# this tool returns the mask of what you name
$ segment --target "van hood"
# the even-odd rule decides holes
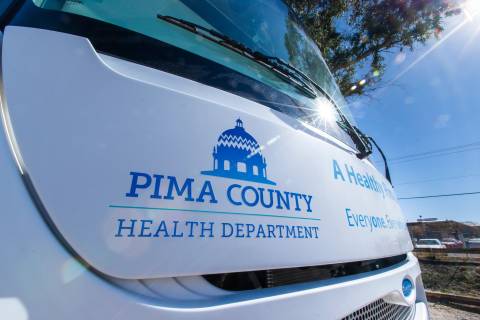
[[[402,254],[412,249],[405,221],[391,186],[367,160],[359,160],[348,146],[311,127],[257,103],[177,76],[97,53],[87,39],[56,32],[19,27],[8,27],[4,35],[2,60],[4,96],[4,114],[25,177],[32,186],[47,219],[59,236],[75,253],[100,272],[117,278],[140,279],[317,265],[366,260]]]

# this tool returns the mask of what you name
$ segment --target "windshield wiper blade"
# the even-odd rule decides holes
[[[271,70],[278,76],[285,81],[293,85],[310,98],[315,99],[318,95],[317,90],[326,96],[333,103],[340,118],[339,125],[351,138],[358,150],[357,157],[363,159],[369,156],[372,152],[371,143],[362,132],[351,124],[328,94],[313,80],[304,73],[280,58],[266,55],[260,52],[256,51],[237,41],[215,30],[207,28],[192,22],[166,15],[157,14],[157,18],[184,29],[225,47],[242,55],[258,63]]]
[[[283,60],[277,57],[266,57],[275,61],[285,67],[293,70],[306,81],[308,82],[329,99],[339,115],[340,121],[338,121],[339,126],[350,136],[356,147],[358,151],[357,156],[360,160],[366,158],[372,154],[373,150],[372,145],[369,138],[357,127],[351,124],[349,120],[346,117],[341,111],[333,100],[326,91],[322,88],[313,80],[301,71],[294,67],[289,64]]]
[[[352,126],[355,131],[356,135],[360,138],[361,142],[364,146],[357,155],[358,158],[362,159],[366,158],[372,154],[373,153],[373,149],[371,141],[372,141],[372,138],[368,136],[364,133],[357,127],[356,126]]]
[[[310,81],[306,80],[307,76],[297,69],[281,59],[280,58],[268,56],[256,51],[237,41],[215,30],[207,28],[192,22],[166,15],[157,14],[157,18],[182,28],[236,52],[260,64],[274,72],[279,77],[283,80],[301,90],[304,94],[313,99],[317,97],[318,95],[314,88],[312,88]]]
[[[345,115],[339,111],[340,119],[337,123],[340,128],[341,128],[349,135],[358,151],[356,155],[360,159],[364,159],[371,155],[373,151],[373,149],[369,139],[360,129],[353,125],[349,122]],[[338,111],[338,107],[337,108]]]

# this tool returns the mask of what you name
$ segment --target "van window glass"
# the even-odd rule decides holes
[[[268,68],[235,52],[158,18],[157,15],[170,16],[192,22],[221,33],[265,55],[278,57],[304,72],[320,86],[349,120],[353,121],[346,103],[316,44],[305,33],[283,0],[164,0],[160,1],[144,0],[81,0],[32,0],[38,7],[80,15],[119,26],[162,41],[218,63],[263,83],[301,102],[304,107],[300,108],[296,105],[284,105],[286,113],[310,125],[326,132],[349,145],[354,146],[349,136],[339,127],[337,122],[340,118],[333,104],[319,92],[319,97],[313,98],[307,96],[296,87],[282,79]],[[262,104],[266,101],[256,101]]]
[[[10,6],[13,2],[13,0],[4,0],[0,1],[0,18],[4,18],[3,17],[6,12],[6,11]]]

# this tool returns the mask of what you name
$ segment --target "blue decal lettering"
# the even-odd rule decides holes
[[[269,238],[275,238],[275,226],[273,225],[267,224],[268,239]]]
[[[187,196],[185,197],[185,201],[192,201],[196,200],[192,197],[192,182],[195,180],[191,178],[187,178],[181,188],[178,185],[176,177],[172,176],[168,176],[169,183],[167,195],[163,198],[170,200],[174,200],[173,192],[174,188],[178,196],[182,196],[185,191],[187,192]]]
[[[269,194],[269,201],[270,202],[266,203],[264,197],[264,193],[265,189],[263,188],[258,188],[260,196],[260,201],[263,207],[266,208],[271,208],[273,205],[273,194],[274,190],[270,189],[266,189]]]
[[[243,228],[244,228],[244,224],[242,223],[237,223],[235,224],[236,226],[236,233],[235,237],[238,238],[244,238],[245,236]]]
[[[159,224],[156,232],[155,233],[153,237],[159,237],[160,232],[163,232],[163,237],[169,237],[169,235],[166,224],[164,220],[161,220],[160,224]]]
[[[345,179],[341,170],[340,166],[339,166],[337,161],[335,160],[333,160],[333,161],[334,179],[338,179],[338,176],[340,176],[343,182]]]
[[[124,226],[125,219],[117,219],[118,225],[117,232],[115,235],[115,237],[123,237],[122,231],[124,230],[128,230],[130,231],[127,237],[135,237],[134,232],[134,230],[135,224],[137,220],[135,219],[130,219],[130,225],[128,226]]]
[[[204,183],[202,188],[200,194],[196,200],[196,202],[204,202],[204,198],[205,196],[209,196],[210,198],[210,203],[218,203],[218,202],[215,197],[213,189],[210,181],[206,180]]]
[[[242,189],[241,195],[243,202],[244,203],[248,206],[252,207],[257,205],[259,200],[259,196],[257,190],[253,187],[251,186],[247,186]],[[247,191],[251,190],[252,192],[249,193],[253,195],[253,201],[248,201],[247,192]]]
[[[302,195],[297,193],[291,192],[290,195],[295,198],[295,211],[301,211],[301,208],[299,206],[299,200],[297,199],[302,198]]]
[[[362,175],[359,173],[356,174],[356,175],[358,183],[360,186],[364,187],[365,185],[364,186]]]
[[[130,189],[129,193],[125,193],[127,197],[138,197],[138,195],[136,192],[137,189],[145,189],[149,187],[151,183],[151,176],[147,174],[138,172],[130,172],[131,177],[132,176]],[[141,176],[144,180],[145,181],[143,183],[139,183],[139,179]]]
[[[291,226],[287,225],[285,226],[286,230],[286,238],[296,238],[296,234],[295,230],[296,232],[295,226]]]
[[[306,195],[302,194],[302,196],[306,202],[307,206],[307,212],[312,212],[311,208],[310,204],[311,205],[312,196],[310,195]]]
[[[315,232],[315,238],[319,239],[318,238],[318,231],[319,227],[317,226],[312,226],[312,228]]]
[[[233,224],[227,223],[222,223],[222,237],[225,238],[231,237],[233,235],[234,229],[232,225]],[[226,231],[228,230],[229,232]]]
[[[161,182],[164,177],[165,176],[161,175],[154,174],[153,176],[155,180],[154,192],[151,196],[150,194],[150,198],[161,199],[162,197],[160,194],[160,190]]]
[[[378,226],[378,222],[377,224],[378,219],[377,221],[378,218],[376,217],[372,217],[372,224],[374,228],[377,228]]]
[[[144,232],[150,230],[150,226],[153,222],[153,220],[147,220],[149,219],[143,220],[142,218],[141,222],[140,235],[139,233],[138,237],[151,237],[152,235],[152,233],[150,232],[147,234]],[[148,222],[148,226],[146,225]]]
[[[241,188],[241,186],[237,184],[231,184],[227,189],[227,197],[230,202],[231,203],[237,206],[240,206],[242,203],[238,201],[233,200],[232,195],[232,193],[231,195],[233,189],[236,188],[236,189]]]
[[[188,237],[194,237],[194,227],[198,226],[198,222],[194,221],[186,221],[185,224],[188,228],[189,226],[189,232]]]
[[[279,234],[278,238],[283,238],[283,231],[285,227],[284,225],[276,225],[277,229],[279,230]]]
[[[365,175],[362,176],[362,177],[364,184],[365,188],[370,189],[369,182],[369,181]]]
[[[352,166],[348,167],[349,166],[345,164],[345,166],[348,176],[350,183],[353,183],[353,181],[358,185],[358,182],[356,178],[356,174]],[[352,179],[353,177],[353,180]]]
[[[370,224],[371,227],[373,219],[375,219],[375,217],[370,215],[364,215],[365,220]],[[368,223],[366,226],[368,227]]]
[[[258,229],[256,237],[259,238],[260,238],[260,234],[261,234],[263,239],[264,238],[266,237],[264,229],[262,225],[260,225],[262,224],[258,225]]]
[[[204,222],[200,222],[201,224],[201,232],[200,237],[205,237],[205,232],[207,231],[209,232],[209,236],[208,237],[212,238],[214,237],[213,233],[213,229],[214,223],[212,222],[208,222],[209,226],[208,228],[206,227],[205,226],[206,223]]]
[[[297,226],[297,232],[298,238],[303,239],[304,237],[303,230],[304,230],[302,226]]]
[[[361,215],[359,216],[359,220],[358,220],[360,224],[360,226],[365,227],[366,225],[365,216]]]
[[[312,238],[312,227],[310,226],[306,227],[304,227],[305,235],[306,238]]]
[[[173,221],[174,226],[173,230],[172,237],[183,237],[183,232],[179,233],[177,232],[177,228],[179,221]]]
[[[247,238],[251,238],[251,235],[254,233],[255,229],[255,225],[248,223],[246,224],[247,230]]]
[[[275,190],[275,191],[277,198],[277,204],[276,208],[279,209],[283,209],[281,202],[282,202],[285,208],[285,209],[289,210],[290,208],[290,203],[289,192],[285,191],[284,190],[285,197],[283,197],[281,191]]]
[[[351,224],[351,219],[353,218],[351,214],[350,215],[351,209],[347,208],[345,209],[348,223],[349,226],[352,227],[356,225],[352,223]]]

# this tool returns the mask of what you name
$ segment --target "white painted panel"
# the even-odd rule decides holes
[[[251,101],[169,74],[113,58],[98,55],[86,39],[49,31],[9,26],[5,33],[3,52],[3,74],[5,93],[13,128],[26,169],[44,205],[55,225],[75,251],[94,267],[107,274],[121,278],[148,278],[324,264],[369,259],[405,253],[412,248],[403,216],[391,189],[380,173],[335,142],[294,120]],[[258,166],[259,177],[248,173],[220,172],[214,168],[214,156],[228,158],[232,170],[244,150],[250,151],[245,161]],[[175,178],[180,188],[186,181],[191,193],[178,196],[172,182]],[[119,229],[120,224],[134,226],[133,230]],[[280,195],[289,199],[289,206],[276,197]],[[257,198],[263,192],[265,205]],[[270,194],[274,202],[268,207]]]

